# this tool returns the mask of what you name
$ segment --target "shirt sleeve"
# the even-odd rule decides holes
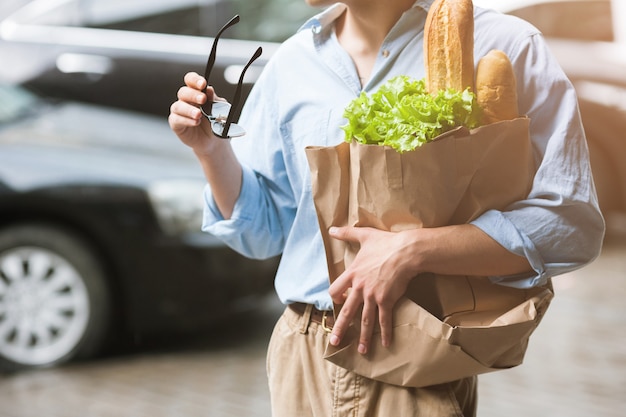
[[[537,34],[527,38],[528,42],[520,47],[512,59],[516,71],[520,108],[531,119],[530,134],[537,168],[532,187],[527,199],[514,203],[503,211],[488,211],[472,222],[490,236],[510,251],[528,259],[534,271],[531,275],[491,277],[492,281],[511,286],[525,288],[546,283],[548,278],[577,269],[594,260],[599,254],[604,234],[604,221],[599,209],[590,166],[587,146],[574,89],[549,51],[541,35]]]
[[[225,220],[217,208],[208,184],[205,190],[205,210],[202,230],[213,234],[222,240],[230,247],[247,257],[262,259],[278,255],[282,252],[288,231],[293,223],[296,206],[284,162],[275,105],[272,95],[262,95],[260,91],[274,91],[268,67],[253,88],[246,102],[239,123],[248,131],[245,136],[232,139],[232,145],[243,170],[242,188],[230,219]]]

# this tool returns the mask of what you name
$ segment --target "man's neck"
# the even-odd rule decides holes
[[[341,43],[346,43],[355,47],[358,52],[365,53],[371,52],[377,53],[385,38],[389,32],[405,11],[411,8],[416,0],[355,0],[343,2],[349,6],[346,12],[337,20],[336,33]]]
[[[368,80],[378,53],[385,38],[404,12],[412,7],[415,0],[349,0],[344,2],[348,7],[346,11],[337,21],[335,29],[339,42],[352,58],[357,68],[362,84]]]

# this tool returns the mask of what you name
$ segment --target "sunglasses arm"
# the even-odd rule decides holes
[[[239,79],[233,100],[231,109],[226,120],[223,132],[221,137],[228,137],[228,133],[231,125],[234,121],[235,115],[239,113],[240,107],[242,85],[244,80],[245,73],[254,61],[260,57],[262,53],[262,47],[258,47],[254,54],[250,59],[243,69]]]

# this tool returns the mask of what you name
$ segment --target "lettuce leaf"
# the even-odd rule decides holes
[[[398,76],[389,80],[377,91],[370,95],[363,92],[346,107],[344,115],[348,123],[343,127],[346,141],[350,142],[354,140],[360,143],[385,145],[390,146],[400,152],[410,151],[432,140],[441,134],[460,126],[464,126],[471,129],[479,126],[481,112],[474,95],[469,88],[461,92],[450,89],[439,91],[435,97],[427,92],[424,79],[416,80],[406,76]]]

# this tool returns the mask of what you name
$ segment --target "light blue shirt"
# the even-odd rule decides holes
[[[230,220],[224,220],[215,206],[209,186],[205,194],[206,207],[203,229],[223,239],[230,247],[251,258],[264,258],[282,254],[275,284],[279,298],[284,303],[299,302],[311,303],[321,309],[331,309],[327,265],[311,192],[310,173],[304,150],[308,145],[333,146],[344,140],[344,133],[339,127],[345,124],[342,114],[346,105],[363,91],[373,92],[388,79],[401,74],[419,79],[425,76],[422,51],[424,22],[431,1],[418,1],[400,19],[385,39],[369,80],[362,88],[351,58],[337,41],[333,28],[334,20],[344,11],[345,5],[336,4],[306,23],[300,31],[282,45],[271,59],[247,100],[240,122],[248,132],[247,136],[231,141],[243,168],[242,190]],[[472,222],[511,252],[527,257],[535,272],[525,276],[490,277],[493,281],[517,287],[528,287],[545,283],[547,278],[579,268],[598,257],[604,232],[604,222],[599,211],[588,158],[588,154],[574,90],[549,52],[540,33],[530,25],[516,18],[477,8],[475,12],[475,62],[493,48],[503,50],[513,61],[518,83],[520,112],[531,118],[531,134],[537,171],[532,189],[527,199],[514,203],[504,211],[488,211]]]

